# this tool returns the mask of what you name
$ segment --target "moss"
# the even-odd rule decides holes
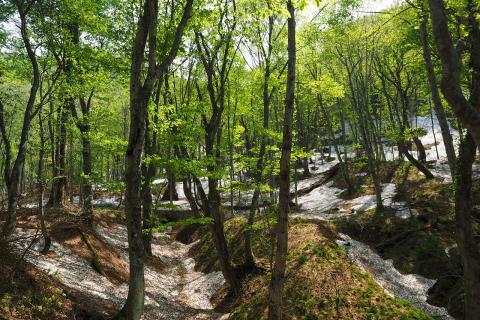
[[[286,319],[336,319],[337,315],[344,319],[430,319],[430,317],[409,304],[389,297],[373,279],[349,260],[344,250],[335,243],[332,237],[334,232],[328,224],[320,225],[292,220],[289,232],[289,252],[287,260],[287,276],[285,286]],[[262,265],[265,271],[246,275],[242,284],[242,296],[236,301],[231,312],[231,319],[263,319],[267,317],[268,295],[268,287],[270,279],[269,262],[273,232],[270,227],[255,229],[252,246],[258,264]],[[243,261],[243,246],[242,241],[246,223],[245,218],[236,218],[226,222],[225,228],[231,251],[232,260],[238,264]],[[218,268],[215,252],[210,234],[204,234],[192,250],[201,258],[199,263],[206,272],[210,268]],[[258,219],[266,219],[269,214],[262,214]]]
[[[101,264],[99,256],[95,248],[88,237],[84,232],[80,230],[80,231],[82,238],[92,253],[92,267],[99,273],[104,276],[108,278]]]

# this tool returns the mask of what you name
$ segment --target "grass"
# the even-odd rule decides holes
[[[335,243],[336,233],[329,227],[323,224],[307,223],[300,220],[291,220],[289,230],[289,249],[285,287],[285,318],[291,319],[432,319],[427,315],[420,311],[407,302],[391,298],[375,282],[372,278],[349,260],[343,249]],[[245,275],[242,282],[242,295],[232,306],[232,319],[263,319],[267,317],[268,289],[270,278],[270,269],[272,237],[271,225],[266,223],[273,213],[263,213],[257,224],[263,227],[254,228],[253,249],[260,269]],[[220,270],[211,237],[208,233],[198,232],[200,240],[191,250],[197,260],[197,268],[203,271]],[[238,267],[243,261],[243,232],[246,227],[246,220],[242,218],[235,218],[226,222],[226,233],[233,261]],[[225,289],[216,298],[218,302],[225,298]]]
[[[331,226],[355,239],[366,243],[375,248],[384,259],[392,259],[395,267],[404,273],[413,273],[440,280],[434,288],[429,299],[435,305],[446,306],[452,316],[461,318],[462,314],[462,298],[461,271],[458,264],[447,257],[445,248],[456,245],[455,233],[454,200],[453,185],[437,179],[428,180],[407,162],[389,162],[380,164],[380,176],[382,183],[391,182],[397,184],[397,194],[394,200],[406,202],[410,207],[416,209],[420,215],[415,219],[409,219],[405,220],[398,218],[388,209],[376,213],[374,210],[355,215],[350,218],[332,222]],[[367,177],[354,177],[357,172],[364,172],[365,168],[358,163],[353,165],[351,175],[356,181],[355,196],[373,193],[371,179]],[[476,180],[473,187],[473,197],[476,215],[478,216],[480,201],[480,183]],[[480,224],[474,220],[474,230],[478,234],[480,230]]]

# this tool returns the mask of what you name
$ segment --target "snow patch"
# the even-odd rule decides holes
[[[374,279],[378,283],[392,296],[409,301],[418,308],[431,315],[445,319],[453,319],[444,308],[433,306],[427,303],[426,300],[428,290],[435,284],[436,280],[430,279],[414,274],[403,275],[394,267],[391,260],[384,260],[368,246],[351,238],[344,234],[339,234],[342,240],[337,240],[337,244],[341,246],[346,250],[348,257],[359,265],[366,271],[371,274]]]

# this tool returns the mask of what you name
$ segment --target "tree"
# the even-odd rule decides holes
[[[2,101],[0,101],[0,128],[5,151],[4,178],[7,186],[8,198],[8,211],[7,220],[2,231],[2,237],[8,237],[15,232],[17,203],[22,171],[24,165],[32,120],[39,111],[40,107],[51,92],[50,89],[40,100],[40,106],[36,103],[37,93],[39,89],[41,81],[41,77],[39,65],[34,47],[31,42],[28,18],[30,12],[35,9],[36,1],[23,1],[19,0],[14,3],[20,20],[20,32],[24,48],[27,54],[30,65],[32,69],[32,77],[29,95],[24,112],[23,123],[21,131],[17,154],[14,157],[10,138],[7,132],[5,117],[5,109]]]
[[[158,2],[154,0],[145,0],[138,22],[133,44],[130,74],[130,121],[129,140],[126,152],[126,164],[125,179],[126,183],[125,200],[125,209],[128,233],[130,269],[128,297],[126,303],[116,318],[121,319],[138,320],[142,316],[144,300],[144,262],[145,252],[143,243],[141,207],[142,202],[141,191],[141,172],[142,154],[145,137],[147,109],[152,93],[155,80],[162,77],[177,54],[186,24],[190,16],[193,0],[187,0],[181,19],[177,26],[170,49],[161,62],[157,64],[157,40]],[[144,57],[148,43],[148,50],[147,58]],[[144,62],[149,62],[145,71]]]
[[[287,0],[287,9],[289,14],[287,26],[288,34],[288,59],[285,106],[284,117],[283,130],[282,153],[280,163],[279,188],[280,188],[278,214],[278,220],[275,233],[276,242],[275,261],[269,291],[269,319],[282,319],[283,293],[288,245],[288,220],[290,196],[290,161],[292,145],[293,118],[295,99],[295,71],[296,57],[295,24],[295,9],[291,0]]]
[[[202,206],[206,215],[214,220],[211,230],[220,261],[222,272],[233,294],[238,296],[240,285],[230,261],[229,254],[224,232],[224,216],[220,209],[220,194],[218,188],[218,176],[217,171],[220,165],[220,143],[222,135],[221,125],[222,115],[226,106],[225,102],[226,84],[233,63],[232,52],[234,48],[233,33],[237,25],[236,8],[236,2],[232,1],[231,6],[227,3],[221,8],[218,23],[213,32],[218,33],[218,40],[211,34],[206,35],[195,29],[195,42],[197,51],[207,79],[206,86],[211,110],[209,118],[206,113],[202,113],[202,125],[205,132],[204,138],[207,174],[208,172],[208,196],[206,196],[202,186],[197,179],[197,187],[203,195],[202,200]],[[238,47],[233,51],[233,55],[238,51]]]
[[[439,92],[438,85],[432,59],[430,44],[428,40],[428,32],[427,28],[428,18],[428,14],[422,5],[420,29],[420,36],[422,44],[423,54],[427,76],[430,88],[433,104],[437,118],[438,119],[445,147],[451,175],[453,178],[455,175],[455,167],[456,157],[453,142],[444,108]]]
[[[471,74],[470,99],[465,98],[461,86],[461,60],[458,52],[454,45],[448,26],[443,0],[429,0],[430,13],[434,38],[442,66],[442,79],[441,86],[443,94],[461,122],[469,130],[461,143],[457,165],[455,184],[455,209],[457,241],[463,265],[463,279],[465,294],[464,313],[467,320],[476,319],[480,313],[480,260],[480,254],[473,233],[471,217],[472,209],[471,195],[472,179],[472,166],[475,156],[476,146],[480,145],[480,32],[476,16],[477,10],[472,1],[467,1],[466,11],[468,15],[466,19],[468,30],[469,57]]]

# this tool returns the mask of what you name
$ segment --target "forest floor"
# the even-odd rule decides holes
[[[407,163],[392,161],[381,163],[381,177],[384,189],[382,194],[386,209],[376,213],[371,180],[365,173],[365,162],[352,161],[350,176],[356,187],[349,195],[339,173],[331,180],[298,197],[299,206],[292,209],[290,231],[286,311],[290,318],[323,319],[347,318],[352,319],[429,319],[432,314],[444,320],[450,317],[444,310],[433,305],[447,307],[451,315],[461,318],[461,280],[455,245],[452,206],[452,185],[448,179],[427,180]],[[101,319],[112,315],[120,308],[127,294],[128,264],[127,235],[122,209],[95,208],[95,227],[91,230],[78,223],[79,208],[73,204],[61,209],[48,209],[45,216],[54,242],[48,255],[39,254],[42,242],[38,229],[37,210],[33,205],[25,205],[19,211],[16,240],[0,250],[2,262],[0,269],[0,319]],[[255,225],[254,250],[258,267],[254,270],[243,270],[243,235],[246,219],[241,215],[226,222],[226,232],[231,248],[233,261],[242,277],[243,295],[235,301],[227,295],[211,238],[204,227],[198,229],[192,238],[181,231],[173,235],[159,233],[154,235],[153,256],[146,261],[146,299],[144,319],[217,319],[226,317],[254,319],[265,316],[269,271],[271,265],[273,210],[262,210]],[[337,162],[326,162],[312,175],[298,182],[297,189],[305,188],[319,181]],[[475,184],[475,199],[479,199],[479,180]],[[176,236],[185,243],[172,239]],[[0,212],[0,222],[5,214]]]
[[[52,247],[47,255],[39,254],[44,242],[37,231],[36,210],[21,210],[18,222],[15,238],[3,251],[5,260],[12,263],[2,265],[2,284],[10,283],[2,287],[0,294],[2,305],[0,309],[0,319],[99,319],[111,317],[122,305],[128,293],[128,249],[126,228],[121,217],[121,211],[109,210],[97,210],[94,229],[86,229],[80,225],[69,209],[59,210],[47,210],[47,221],[52,237]],[[144,319],[219,319],[223,315],[214,311],[210,299],[225,281],[219,271],[206,274],[194,270],[195,262],[188,254],[190,246],[171,240],[167,234],[155,234],[152,247],[154,256],[147,259],[145,269],[146,297]],[[37,285],[42,287],[41,292],[31,293]],[[16,270],[13,281],[8,281],[12,270]],[[51,279],[44,285],[42,279]],[[49,289],[53,292],[41,293]],[[25,276],[33,272],[32,277]]]

